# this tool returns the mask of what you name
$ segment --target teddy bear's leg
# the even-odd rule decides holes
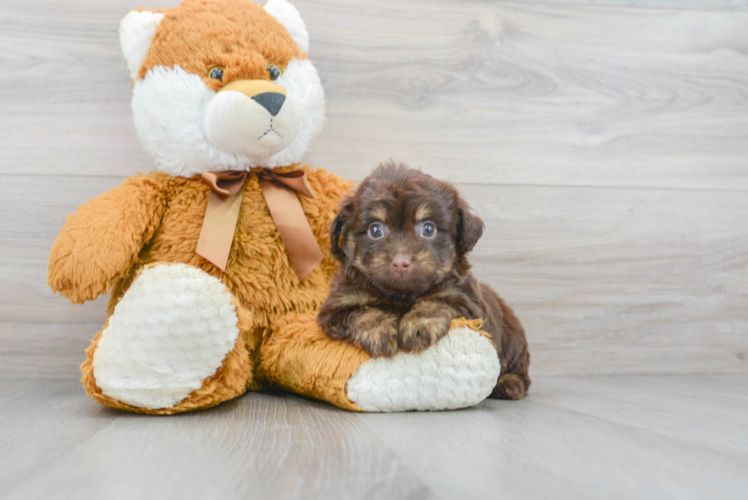
[[[259,371],[270,383],[281,386],[300,394],[328,401],[342,408],[360,411],[383,412],[418,410],[442,410],[468,407],[479,403],[490,395],[500,374],[500,363],[490,337],[479,330],[480,321],[454,320],[449,333],[435,345],[418,354],[400,353],[391,358],[373,358],[354,346],[328,338],[316,323],[316,312],[311,312],[300,316],[290,316],[277,323],[269,340],[262,348],[262,361]]]
[[[115,307],[105,326],[96,336],[87,350],[87,360],[81,365],[84,386],[89,396],[108,406],[146,413],[167,414],[209,407],[244,393],[252,378],[251,356],[248,349],[250,314],[242,308],[221,281],[199,269],[183,264],[160,264],[144,268]]]
[[[354,346],[328,338],[316,323],[316,310],[302,315],[290,315],[274,323],[272,333],[261,348],[261,361],[258,371],[259,377],[273,385],[280,386],[299,394],[327,401],[341,408],[357,411],[362,411],[347,395],[347,383],[349,379],[363,363],[371,358],[368,354]]]

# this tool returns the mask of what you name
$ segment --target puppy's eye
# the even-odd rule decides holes
[[[279,69],[274,65],[269,65],[267,68],[268,74],[271,80],[273,81],[277,79],[280,75],[281,73]]]
[[[434,223],[430,221],[425,221],[418,224],[416,228],[417,234],[420,238],[427,239],[433,239],[437,233],[437,229]]]
[[[209,72],[209,76],[211,79],[215,79],[221,81],[223,80],[224,73],[224,69],[220,67],[213,67]]]
[[[369,237],[373,240],[379,240],[383,239],[386,235],[388,231],[387,230],[387,226],[379,222],[374,222],[369,225],[367,233]]]

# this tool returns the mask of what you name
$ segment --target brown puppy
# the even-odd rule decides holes
[[[321,308],[317,321],[330,337],[356,345],[373,356],[393,356],[398,350],[417,352],[426,349],[447,334],[452,318],[485,319],[484,330],[492,336],[501,364],[501,375],[491,396],[508,399],[522,399],[531,383],[528,374],[529,356],[524,330],[513,312],[490,287],[476,281],[465,255],[475,246],[483,231],[483,221],[470,213],[467,205],[453,186],[406,166],[389,163],[381,166],[363,181],[354,195],[344,199],[330,231],[333,255],[343,264],[332,284],[331,293]]]

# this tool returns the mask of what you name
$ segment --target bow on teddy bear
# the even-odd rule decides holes
[[[186,0],[178,7],[162,11],[137,10],[126,15],[120,26],[121,47],[133,82],[132,107],[136,131],[143,146],[156,159],[157,171],[128,178],[122,185],[87,202],[69,217],[51,251],[48,281],[52,289],[78,304],[110,291],[106,322],[87,348],[82,381],[88,395],[107,406],[145,413],[168,414],[208,407],[272,384],[352,410],[379,411],[446,409],[475,405],[491,393],[500,371],[495,349],[471,322],[459,321],[441,342],[418,355],[400,354],[390,359],[373,359],[353,346],[329,339],[315,323],[316,311],[326,296],[335,265],[330,255],[328,230],[340,199],[353,185],[325,171],[298,164],[324,120],[324,95],[318,74],[306,55],[309,45],[307,30],[297,10],[285,0],[271,0],[262,7],[247,0]],[[302,170],[315,197],[285,194],[295,198],[321,251],[320,263],[299,275],[261,187],[267,169],[278,174]],[[212,189],[201,180],[203,173],[247,172],[233,200],[236,212],[225,262],[215,264],[197,252]]]

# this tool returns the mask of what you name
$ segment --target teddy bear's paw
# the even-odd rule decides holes
[[[204,380],[215,373],[234,346],[239,334],[237,311],[232,302],[232,296],[221,281],[199,269],[183,264],[173,264],[145,268],[115,308],[93,354],[93,373],[96,384],[106,396],[138,408],[155,409],[169,408],[188,397],[192,391],[200,388]]]
[[[362,410],[372,412],[388,412],[418,410],[442,410],[462,408],[478,404],[490,395],[500,374],[500,365],[496,350],[490,340],[473,329],[464,326],[451,329],[447,335],[436,344],[422,352],[415,354],[401,352],[392,358],[376,358],[363,363],[349,379],[347,385],[348,398]]]

